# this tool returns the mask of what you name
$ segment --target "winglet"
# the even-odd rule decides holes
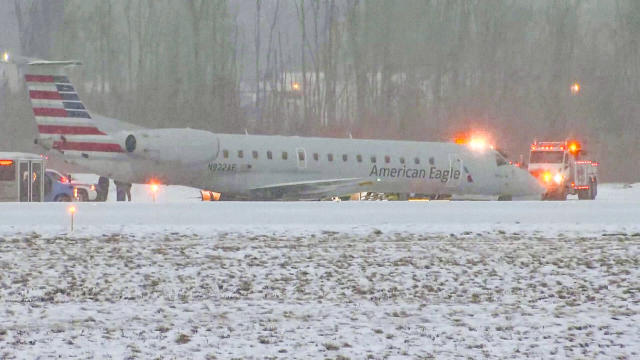
[[[46,60],[35,58],[13,55],[7,50],[0,52],[0,63],[22,65],[50,65],[69,66],[73,66],[82,65],[82,62],[75,60],[66,60],[54,61]]]
[[[56,61],[36,60],[34,60],[27,63],[29,65],[50,65],[71,66],[77,66],[82,65],[82,62],[76,60]]]

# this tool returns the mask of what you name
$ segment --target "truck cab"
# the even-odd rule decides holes
[[[568,194],[577,195],[580,200],[594,200],[597,194],[597,174],[596,169],[597,163],[589,160],[582,160],[581,156],[585,154],[580,145],[577,141],[551,142],[536,142],[531,145],[528,170],[547,189],[543,197],[547,200],[566,200]]]
[[[44,201],[67,202],[71,201],[74,197],[74,187],[71,183],[69,178],[52,169],[47,169],[45,173],[44,182]]]

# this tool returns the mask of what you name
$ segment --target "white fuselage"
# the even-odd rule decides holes
[[[134,151],[99,156],[65,153],[73,162],[83,166],[98,174],[133,183],[144,183],[154,179],[165,184],[185,185],[235,195],[253,195],[257,198],[318,198],[364,192],[507,196],[515,198],[538,198],[543,191],[536,180],[523,170],[505,163],[495,150],[473,151],[466,146],[451,143],[272,136],[219,134],[194,129],[160,129],[133,131],[138,143]]]
[[[78,65],[79,61],[50,61],[15,57],[14,62],[26,66],[25,80],[38,132],[38,141],[45,149],[57,151],[68,162],[80,165],[94,173],[130,183],[144,183],[154,179],[161,183],[191,186],[240,197],[262,199],[315,199],[358,192],[367,192],[502,196],[507,198],[538,197],[545,191],[527,171],[509,165],[495,150],[471,151],[467,146],[450,143],[371,140],[218,134],[202,130],[186,129],[144,129],[92,113],[82,102],[71,80],[64,72],[66,66]]]

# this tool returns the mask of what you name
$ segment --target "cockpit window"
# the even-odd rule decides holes
[[[497,166],[503,166],[508,164],[508,162],[498,153],[496,153],[496,162]]]
[[[532,151],[530,157],[530,163],[562,163],[563,161],[564,151]]]

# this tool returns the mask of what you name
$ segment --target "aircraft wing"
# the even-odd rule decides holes
[[[282,183],[264,186],[251,189],[251,192],[258,194],[268,194],[272,196],[284,198],[311,199],[317,199],[328,196],[344,195],[354,191],[360,186],[365,186],[370,185],[371,180],[360,178],[339,178],[337,179],[331,179],[307,181]]]

